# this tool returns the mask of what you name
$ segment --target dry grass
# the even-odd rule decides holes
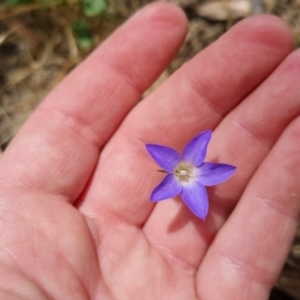
[[[137,9],[148,1],[130,0],[110,0],[108,8],[103,16],[86,19],[77,0],[68,1],[68,5],[60,6],[53,5],[46,7],[39,4],[13,7],[9,9],[0,4],[0,146],[2,152],[24,122],[47,93],[96,46]],[[200,0],[179,0],[173,1],[182,6],[186,11],[190,21],[190,30],[186,42],[168,69],[163,74],[150,91],[163,81],[186,61],[215,40],[234,24],[235,20],[229,14],[227,19],[223,21],[210,20],[197,14],[197,7],[204,2]],[[300,299],[300,231],[299,229],[289,257],[277,285],[273,291],[270,299],[277,300]],[[294,35],[295,46],[300,47],[300,0],[265,0],[261,8],[266,12],[279,15],[288,22]],[[72,29],[72,24],[83,19],[88,21],[92,35],[92,47],[88,49],[81,48]]]

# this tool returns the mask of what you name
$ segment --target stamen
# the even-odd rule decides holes
[[[175,171],[175,175],[180,182],[187,182],[191,180],[192,180],[194,173],[194,168],[193,166],[189,164],[188,164],[183,163],[179,164]]]

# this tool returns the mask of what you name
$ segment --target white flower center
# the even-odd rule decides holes
[[[181,182],[187,182],[191,181],[194,177],[194,166],[193,166],[189,164],[184,163],[180,163],[177,167],[174,173],[177,179]]]
[[[187,171],[185,170],[179,170],[180,173],[178,174],[181,176],[186,176],[187,175]]]

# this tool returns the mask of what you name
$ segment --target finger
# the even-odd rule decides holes
[[[257,89],[252,93],[225,118],[218,126],[213,135],[206,160],[231,164],[237,166],[237,171],[230,181],[213,188],[208,188],[210,205],[209,214],[204,223],[198,221],[182,203],[180,198],[174,202],[166,201],[157,206],[147,223],[145,229],[154,234],[153,239],[156,243],[162,242],[162,246],[170,250],[175,255],[194,267],[198,267],[202,259],[215,235],[230,213],[240,196],[247,182],[278,137],[285,126],[299,113],[300,105],[298,98],[299,86],[295,87],[293,76],[295,77],[295,72],[290,72],[292,63],[287,61],[269,78]],[[239,128],[237,118],[245,123],[249,120],[249,127]],[[246,129],[254,128],[255,135],[249,134]],[[291,101],[281,101],[286,98],[287,90]],[[270,126],[261,124],[277,124]],[[261,134],[261,139],[255,138]],[[294,64],[296,59],[291,59]],[[264,143],[264,137],[268,137]],[[247,113],[248,119],[244,118]]]
[[[219,185],[213,188],[209,188],[209,196],[210,204],[209,215],[205,223],[200,225],[193,233],[189,230],[185,220],[180,215],[180,222],[178,221],[169,226],[172,230],[187,226],[187,229],[181,229],[184,240],[177,239],[175,240],[184,245],[188,242],[185,238],[195,241],[191,247],[191,252],[197,254],[194,262],[194,266],[200,263],[209,245],[217,232],[226,220],[240,197],[251,177],[262,161],[266,156],[284,129],[296,116],[300,114],[300,103],[299,99],[300,87],[296,83],[300,76],[299,69],[300,55],[300,51],[295,51],[284,60],[268,79],[267,79],[221,122],[214,132],[212,140],[209,147],[208,161],[228,162],[238,167],[233,177],[225,184]],[[161,208],[161,218],[164,212]],[[176,242],[171,239],[170,244]],[[167,231],[166,236],[171,235]]]
[[[200,225],[192,234],[183,217],[177,217],[180,221],[173,222],[165,235],[169,236],[171,231],[180,228],[182,232],[183,240],[176,238],[178,244],[186,245],[188,239],[195,241],[191,247],[191,252],[196,253],[194,266],[200,263],[209,245],[217,232],[226,220],[236,204],[252,175],[269,152],[284,129],[300,112],[300,103],[299,99],[300,87],[296,84],[300,76],[299,70],[300,52],[296,51],[285,59],[272,75],[223,120],[214,132],[207,161],[228,162],[238,167],[233,177],[226,183],[209,189],[209,196],[210,204],[209,215],[205,223]],[[175,242],[175,238],[171,237],[170,244]],[[160,215],[161,219],[164,212],[162,208]],[[187,253],[180,247],[181,253]],[[182,229],[185,225],[188,229]]]
[[[155,171],[156,166],[146,152],[144,143],[164,144],[176,148],[182,147],[190,138],[205,129],[215,127],[225,114],[231,109],[247,94],[269,75],[288,53],[291,49],[291,41],[290,34],[286,26],[278,18],[264,16],[251,18],[239,24],[213,45],[198,55],[175,74],[170,80],[134,109],[102,153],[100,166],[96,172],[81,209],[85,213],[95,217],[106,212],[113,223],[112,215],[133,224],[139,225],[143,224],[150,213],[153,207],[148,201],[152,190],[162,180],[162,176]],[[166,248],[189,251],[182,239],[178,243],[167,232],[168,227],[176,214],[178,209],[178,204],[173,201],[164,201],[158,205],[145,227],[145,231],[148,237],[163,243]],[[194,253],[189,253],[188,260],[195,262]],[[190,223],[189,228],[196,231],[195,226]],[[191,215],[183,216],[186,220],[190,220]]]
[[[298,117],[287,129],[283,134],[254,176],[233,213],[218,234],[205,257],[197,275],[199,299],[242,299],[267,299],[270,290],[277,278],[284,262],[296,231],[300,209],[300,189],[299,185],[300,167],[299,149],[298,142],[300,138],[300,118]],[[214,286],[214,282],[219,282],[217,290]],[[203,285],[206,289],[200,289]]]
[[[233,177],[226,183],[208,189],[210,203],[209,214],[204,224],[196,225],[194,223],[189,225],[190,213],[182,205],[180,200],[176,201],[177,211],[169,217],[174,219],[167,227],[166,233],[160,229],[159,233],[164,243],[169,240],[169,245],[181,255],[191,258],[190,263],[194,266],[199,265],[215,235],[225,222],[240,197],[250,178],[268,153],[284,129],[300,112],[300,103],[299,99],[300,87],[296,83],[300,76],[299,70],[300,52],[296,51],[287,57],[275,71],[252,93],[224,119],[214,132],[209,148],[207,160],[230,163],[238,167]],[[174,204],[166,202],[162,208],[157,207],[160,211],[155,222],[159,228],[166,222],[166,213]],[[171,233],[179,230],[183,238],[174,237]],[[186,244],[190,244],[187,256]]]
[[[209,159],[213,160],[217,158],[221,160],[228,160],[235,164],[238,168],[235,175],[225,187],[225,185],[216,187],[212,190],[210,195],[216,212],[223,210],[225,218],[226,218],[235,205],[254,172],[273,146],[280,135],[286,127],[294,118],[300,114],[300,102],[299,98],[300,88],[296,83],[300,77],[300,51],[295,51],[287,57],[266,81],[258,88],[240,105],[229,115],[225,119],[215,131],[211,145],[211,149]]]
[[[167,65],[182,43],[186,32],[186,20],[181,10],[172,5],[159,3],[146,7],[134,16],[105,42],[82,64],[63,81],[47,98],[27,123],[12,143],[1,160],[0,180],[21,185],[50,193],[63,194],[72,201],[80,194],[98,160],[99,149],[113,133],[124,117],[140,97],[142,92],[153,82],[158,75]]]

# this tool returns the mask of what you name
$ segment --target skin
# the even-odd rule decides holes
[[[273,16],[253,16],[240,22],[221,38],[186,64],[146,99],[135,106],[141,95],[167,66],[183,42],[187,31],[187,21],[180,9],[168,3],[155,3],[141,10],[120,28],[58,86],[44,101],[20,131],[0,160],[0,298],[8,300],[17,299],[64,299],[68,300],[103,299],[173,300],[266,299],[280,272],[295,233],[300,209],[299,189],[300,165],[299,147],[300,131],[300,51],[292,51],[292,38],[288,28],[281,20]],[[206,160],[237,165],[236,174],[225,183],[209,189],[210,209],[207,219],[203,221],[194,216],[184,205],[179,197],[154,204],[149,202],[150,193],[164,177],[145,149],[145,143],[163,144],[181,150],[192,137],[209,128],[215,129]]]

